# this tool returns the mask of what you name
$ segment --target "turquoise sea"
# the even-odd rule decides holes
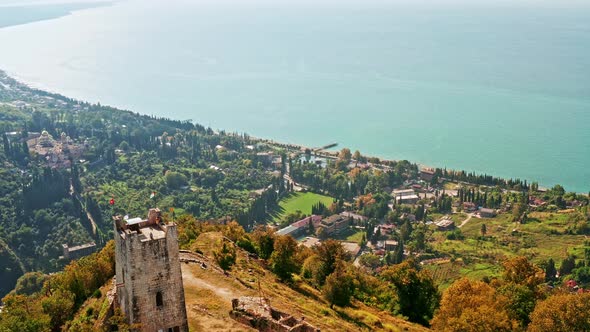
[[[335,142],[367,154],[393,159],[405,159],[427,165],[470,170],[493,175],[539,181],[543,187],[561,183],[570,191],[589,192],[590,184],[590,1],[555,1],[441,0],[389,1],[385,0],[303,1],[186,1],[129,0],[98,7],[38,6],[0,7],[0,60],[0,69],[34,86],[84,100],[126,108],[142,113],[192,120],[211,127],[315,147]]]

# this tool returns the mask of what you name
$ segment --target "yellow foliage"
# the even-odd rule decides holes
[[[590,293],[584,293],[582,294],[560,294],[551,296],[537,305],[531,316],[531,322],[527,331],[534,332],[549,332],[590,331]]]
[[[518,325],[516,321],[509,318],[509,316],[505,308],[507,303],[507,299],[496,293],[496,290],[484,282],[474,281],[464,278],[451,285],[443,295],[440,308],[436,313],[431,323],[434,330],[447,331],[512,331],[516,329]]]

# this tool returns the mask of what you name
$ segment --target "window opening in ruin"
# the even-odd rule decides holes
[[[156,306],[158,307],[162,307],[163,305],[162,293],[161,292],[157,292],[156,297]]]

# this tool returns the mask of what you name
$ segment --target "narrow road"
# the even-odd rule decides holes
[[[290,166],[288,162],[286,164],[286,171],[283,177],[286,182],[286,184],[293,183],[293,187],[294,191],[298,191],[307,190],[308,189],[305,185],[297,183],[297,182],[293,180],[290,174]]]
[[[466,223],[467,224],[474,215],[473,213],[469,213],[467,218],[461,222],[461,224],[457,227],[459,228],[463,227]]]
[[[91,224],[92,234],[95,238],[97,234],[97,226],[92,216],[88,211],[85,206],[79,193],[75,192],[75,191],[71,182],[70,183],[70,194],[76,198],[84,210],[85,214],[86,213],[87,217]]]

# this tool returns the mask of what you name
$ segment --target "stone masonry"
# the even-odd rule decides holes
[[[172,223],[165,223],[162,219],[160,209],[150,209],[147,221],[140,218],[124,219],[120,216],[114,217],[115,225],[116,260],[116,303],[125,315],[129,324],[137,324],[137,330],[155,332],[183,332],[188,331],[187,317],[180,264],[176,225]]]

